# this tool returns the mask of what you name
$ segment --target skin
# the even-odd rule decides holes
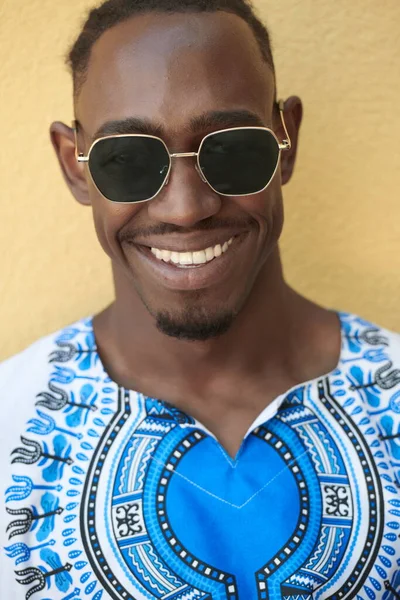
[[[93,319],[98,352],[110,377],[124,387],[167,401],[198,419],[213,433],[231,456],[235,456],[250,425],[268,404],[291,387],[332,371],[339,361],[341,336],[337,315],[314,304],[294,291],[284,280],[278,244],[283,224],[282,187],[292,178],[302,117],[302,102],[294,95],[285,100],[285,118],[293,149],[281,153],[281,163],[271,184],[263,193],[244,197],[221,197],[201,180],[191,159],[175,159],[168,184],[152,201],[135,205],[116,205],[103,198],[91,181],[86,165],[76,162],[73,130],[62,122],[53,122],[49,132],[66,184],[79,204],[92,207],[97,236],[112,263],[116,300]],[[247,110],[255,114],[263,125],[272,128],[281,141],[285,136],[278,114],[273,108],[275,93],[273,72],[263,60],[251,28],[236,15],[221,12],[194,14],[151,14],[138,16],[105,32],[93,47],[88,76],[75,103],[75,116],[83,128],[78,139],[79,150],[87,154],[94,134],[106,120],[130,117],[144,118],[163,127],[162,136],[171,152],[194,152],[203,136],[222,127],[212,123],[193,134],[188,125],[192,119],[213,111]],[[233,257],[234,267],[220,280],[199,290],[169,289],[138,255],[138,242],[162,248],[196,241],[197,249],[206,248],[206,235],[226,242],[233,227],[242,232],[243,240]],[[167,308],[178,322],[186,309],[212,317],[228,309],[237,314],[228,332],[205,341],[186,341],[167,336],[156,328],[155,314]]]

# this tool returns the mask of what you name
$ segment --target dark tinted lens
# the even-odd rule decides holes
[[[201,149],[199,161],[202,172],[212,187],[218,192],[229,195],[244,195],[258,192],[265,188],[274,174],[279,158],[279,146],[274,136],[265,129],[235,129],[213,134],[205,140]]]
[[[150,137],[138,136],[105,138],[94,144],[89,160],[89,166],[92,177],[98,188],[104,196],[110,200],[120,202],[136,202],[152,198],[160,189],[165,180],[169,168],[170,160],[169,155],[163,143],[159,140]]]

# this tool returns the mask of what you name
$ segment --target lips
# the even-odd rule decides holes
[[[195,252],[203,250],[209,247],[221,246],[231,238],[240,236],[248,232],[229,230],[225,230],[218,234],[215,232],[198,232],[195,234],[182,234],[175,236],[165,236],[150,238],[145,240],[135,239],[134,243],[139,246],[150,248],[156,248],[172,252],[184,253],[189,252]]]
[[[248,239],[247,233],[235,236],[229,250],[207,263],[187,266],[177,265],[171,262],[165,262],[156,257],[152,252],[150,247],[146,245],[136,245],[132,246],[143,266],[152,278],[155,278],[157,282],[172,290],[195,290],[207,288],[214,285],[218,285],[235,275],[235,270],[237,270],[237,256],[239,251],[246,243]],[[195,246],[195,248],[204,247],[204,236],[200,245]],[[164,242],[162,245],[158,242],[163,249],[165,246]]]

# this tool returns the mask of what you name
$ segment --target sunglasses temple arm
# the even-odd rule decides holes
[[[75,119],[72,122],[72,130],[74,131],[75,145],[75,156],[77,161],[80,162],[88,162],[89,159],[83,155],[83,153],[78,154],[78,144],[77,133],[78,123]]]
[[[289,134],[285,123],[284,116],[284,102],[283,100],[279,100],[278,105],[280,116],[285,133],[286,137],[287,138],[283,140],[281,144],[279,144],[281,150],[287,150],[291,149],[291,142]]]

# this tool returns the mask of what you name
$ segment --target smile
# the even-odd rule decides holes
[[[247,264],[247,258],[253,254],[251,238],[246,231],[232,236],[229,240],[201,250],[178,252],[172,243],[168,250],[139,244],[132,245],[135,254],[142,263],[148,273],[157,280],[157,285],[162,285],[172,290],[198,290],[208,288],[212,286],[220,286],[230,281],[236,281]],[[200,243],[208,243],[204,240]]]
[[[202,250],[191,252],[180,252],[161,249],[152,247],[151,252],[158,260],[169,263],[170,262],[179,267],[192,267],[205,264],[219,257],[226,252],[227,252],[232,243],[234,238],[233,237],[223,244],[218,244],[213,247],[209,247]]]

